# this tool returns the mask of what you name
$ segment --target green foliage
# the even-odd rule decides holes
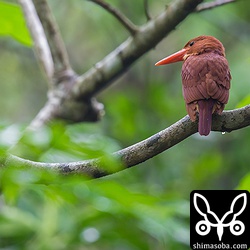
[[[9,168],[0,171],[0,188],[3,194],[0,198],[2,205],[0,211],[0,247],[10,246],[15,249],[79,249],[165,249],[174,240],[187,243],[188,239],[188,230],[185,221],[188,217],[188,202],[164,195],[157,197],[137,189],[128,188],[108,178],[104,180],[87,181],[81,176],[60,176],[50,172],[43,172],[32,169],[21,169]],[[181,232],[183,237],[178,237]]]
[[[250,173],[248,173],[248,174],[244,176],[244,177],[239,184],[238,188],[236,189],[243,190],[250,190]]]
[[[244,96],[246,97],[244,98],[238,103],[237,108],[240,108],[245,106],[249,104],[250,104],[250,95],[246,95],[248,96]]]
[[[50,127],[44,127],[39,130],[33,131],[28,130],[20,134],[20,129],[15,126],[3,127],[0,131],[0,138],[2,138],[3,150],[6,150],[8,144],[12,141],[12,146],[9,152],[15,155],[31,160],[45,162],[64,162],[77,161],[97,158],[102,157],[102,166],[108,171],[114,172],[121,168],[120,162],[111,154],[121,148],[116,141],[104,135],[101,135],[98,127],[96,126],[85,124],[71,126],[67,126],[62,123],[55,123],[50,125]],[[8,134],[12,133],[10,138]],[[6,141],[10,139],[11,141]]]
[[[31,46],[32,45],[32,41],[27,28],[25,22],[21,9],[18,5],[12,4],[8,4],[10,3],[0,1],[0,25],[1,23],[0,35],[3,35],[10,36],[27,46]]]

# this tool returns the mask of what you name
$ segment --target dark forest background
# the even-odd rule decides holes
[[[192,190],[207,189],[241,189],[250,190],[250,180],[249,165],[250,129],[248,127],[229,133],[213,132],[207,137],[202,137],[197,134],[193,135],[167,151],[137,166],[100,179],[90,180],[83,176],[75,175],[64,176],[50,171],[11,167],[0,169],[0,249],[117,249],[126,250],[149,249],[189,249],[189,195]],[[185,116],[186,112],[181,90],[181,63],[160,67],[154,67],[156,61],[182,48],[192,38],[201,35],[213,35],[224,44],[232,75],[232,83],[229,102],[225,109],[234,109],[250,104],[250,84],[249,80],[250,54],[250,2],[242,0],[198,13],[191,14],[173,31],[152,50],[141,58],[121,77],[110,86],[97,95],[97,99],[105,105],[105,114],[99,122],[70,124],[58,121],[33,133],[26,134],[12,151],[15,155],[32,160],[44,162],[64,162],[84,160],[111,153],[140,141],[164,129]],[[2,154],[12,147],[47,100],[47,84],[32,48],[32,43],[23,24],[20,9],[16,8],[16,12],[12,10],[8,13],[0,7],[0,110],[0,149]],[[69,55],[70,62],[75,71],[80,74],[86,71],[114,49],[127,38],[129,34],[114,17],[91,1],[75,0],[50,0],[49,4],[57,21]],[[136,24],[140,25],[146,22],[143,1],[128,1],[110,0],[109,3],[119,9]],[[153,18],[157,15],[172,1],[152,1],[148,2],[148,11]],[[109,168],[115,168],[117,163],[107,157]]]

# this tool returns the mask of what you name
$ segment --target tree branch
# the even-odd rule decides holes
[[[172,1],[168,8],[156,18],[152,19],[144,25],[140,26],[135,33],[107,56],[84,74],[80,76],[76,75],[69,65],[68,56],[56,24],[46,0],[33,0],[47,38],[55,68],[53,78],[55,83],[49,94],[49,100],[45,106],[33,121],[32,125],[40,126],[49,121],[58,118],[69,120],[72,122],[87,121],[97,121],[103,113],[103,105],[100,105],[93,97],[100,91],[109,85],[118,77],[125,72],[133,63],[147,52],[153,48],[197,7],[203,0],[178,0]],[[104,7],[122,20],[126,20],[123,15],[102,0],[92,0]],[[58,87],[54,86],[61,85]]]
[[[47,102],[43,108],[39,112],[29,125],[27,129],[35,130],[50,122],[54,119],[61,119],[70,122],[83,122],[81,121],[90,122],[95,122],[101,119],[104,114],[104,105],[98,102],[95,98],[91,98],[78,101],[72,98],[69,93],[71,88],[75,83],[75,75],[70,76],[70,75],[66,77],[65,83],[60,84],[61,87],[53,89],[48,95],[49,97]]]
[[[210,9],[224,5],[230,3],[237,1],[235,0],[214,0],[216,1],[208,2],[204,3],[197,6],[196,11],[199,12]]]
[[[120,11],[109,4],[102,0],[89,0],[97,4],[106,10],[114,16],[125,28],[129,31],[131,35],[134,35],[138,30],[137,26],[135,25],[122,13]]]
[[[48,81],[51,81],[54,73],[54,67],[52,57],[50,51],[44,31],[41,23],[38,17],[34,6],[32,1],[30,0],[19,0],[19,2],[21,6],[26,19],[27,24],[32,37],[34,42],[35,50],[38,59],[41,64],[46,75],[48,79]]]
[[[55,70],[53,78],[56,84],[52,84],[53,87],[49,94],[49,100],[45,106],[31,123],[31,127],[34,129],[56,118],[68,120],[72,122],[87,121],[97,121],[103,115],[103,106],[92,97],[102,89],[106,87],[117,77],[126,71],[129,66],[157,44],[159,42],[185,18],[188,14],[192,12],[195,8],[203,0],[176,0],[170,5],[168,9],[159,16],[140,28],[135,35],[130,37],[109,55],[79,78],[70,68],[67,54],[58,29],[55,22],[46,0],[33,0],[47,38],[54,64]]]
[[[71,72],[72,70],[70,66],[67,52],[65,48],[65,46],[60,34],[59,30],[47,2],[47,0],[33,0],[34,5],[36,9],[36,11],[42,24],[50,49],[52,57],[54,64],[54,77],[55,83],[60,83],[60,78],[63,73],[63,77],[69,70],[69,74],[73,74]]]
[[[33,120],[28,128],[29,129],[36,129],[56,118],[77,122],[83,121],[95,121],[99,120],[103,113],[103,105],[97,102],[95,98],[89,97],[84,100],[75,100],[70,93],[72,88],[76,82],[77,75],[71,68],[68,58],[67,52],[56,23],[46,0],[34,0],[33,2],[30,0],[19,0],[25,14],[26,20],[34,41],[36,54],[41,62],[49,83],[50,87],[48,95],[48,101]]]
[[[145,15],[147,19],[147,21],[151,20],[151,17],[149,13],[149,5],[148,7],[149,3],[148,5],[148,0],[144,0],[143,3],[144,1],[144,9]]]
[[[183,118],[169,127],[146,139],[131,146],[114,153],[113,152],[114,157],[121,159],[121,161],[124,167],[123,169],[131,167],[143,162],[172,147],[193,134],[197,132],[197,122],[192,122],[188,115]],[[106,171],[102,164],[102,159],[92,159],[79,162],[63,163],[45,163],[30,161],[11,155],[6,155],[0,162],[2,167],[15,166],[22,166],[26,167],[50,169],[64,173],[80,173],[85,174],[93,178],[96,178],[115,173]],[[213,115],[212,131],[228,132],[250,126],[250,104],[242,108],[223,112],[222,115]]]
[[[118,47],[92,68],[84,74],[78,78],[77,84],[73,87],[72,91],[75,98],[79,99],[93,96],[106,87],[116,78],[126,71],[134,62],[147,52],[153,48],[169,33],[195,9],[197,5],[204,0],[174,0],[165,11],[158,16],[139,28],[139,30],[135,35],[130,37]]]

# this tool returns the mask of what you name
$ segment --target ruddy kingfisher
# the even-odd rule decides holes
[[[159,61],[155,64],[156,66],[168,64],[180,61],[184,61],[182,68],[182,89],[183,95],[186,105],[186,109],[192,121],[199,119],[198,130],[199,134],[206,136],[211,132],[212,114],[214,113],[221,114],[228,101],[231,76],[229,67],[225,55],[225,49],[221,42],[213,36],[200,36],[190,40],[180,51],[179,51]]]

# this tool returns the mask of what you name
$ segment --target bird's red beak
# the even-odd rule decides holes
[[[187,51],[186,49],[183,49],[179,51],[159,61],[154,65],[156,66],[163,65],[172,63],[182,61],[184,60],[184,57]]]

